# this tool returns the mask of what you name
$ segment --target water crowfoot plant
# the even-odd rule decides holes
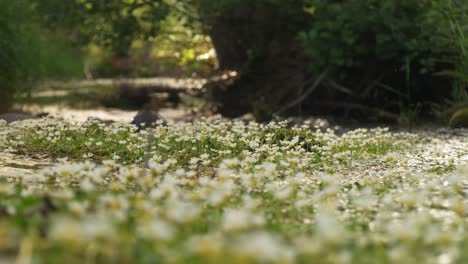
[[[77,124],[53,119],[26,121],[2,126],[1,147],[4,151],[33,154],[44,153],[54,157],[67,157],[54,166],[16,177],[0,177],[0,256],[19,257],[26,242],[31,249],[31,258],[40,263],[87,262],[138,263],[158,262],[165,263],[397,263],[458,263],[466,261],[466,184],[468,180],[468,141],[462,138],[450,139],[458,146],[448,150],[442,149],[443,136],[422,136],[418,139],[415,134],[391,132],[385,129],[355,130],[338,136],[332,131],[312,130],[306,126],[289,128],[283,123],[266,124],[227,122],[175,124],[136,133],[134,128],[124,124],[101,125],[94,121]],[[147,166],[143,166],[147,133],[154,135]],[[433,165],[451,165],[454,169],[432,172]],[[43,215],[48,202],[54,209]]]

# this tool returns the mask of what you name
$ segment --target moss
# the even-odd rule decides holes
[[[450,127],[455,128],[468,127],[468,107],[464,107],[454,112],[449,122]]]

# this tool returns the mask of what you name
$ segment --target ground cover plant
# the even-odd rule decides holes
[[[59,160],[57,165],[24,175],[0,177],[0,258],[28,263],[331,263],[462,263],[466,261],[466,185],[468,178],[468,139],[455,136],[391,132],[387,129],[359,129],[343,133],[311,127],[307,124],[291,127],[286,122],[265,124],[222,121],[171,124],[137,132],[133,126],[120,123],[104,124],[97,120],[81,123],[49,118],[0,125],[0,151],[28,155],[45,156]]]

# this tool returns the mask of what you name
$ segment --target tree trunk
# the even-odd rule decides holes
[[[14,91],[9,91],[11,90],[6,89],[6,91],[0,91],[0,113],[6,113],[10,110],[13,105],[13,95]],[[2,89],[1,87],[0,89]]]
[[[111,59],[111,65],[113,74],[118,76],[121,77],[128,77],[132,71],[133,70],[133,66],[129,56],[126,54],[122,54],[114,53],[114,54]]]
[[[269,119],[274,111],[278,109],[281,104],[297,96],[303,82],[307,76],[307,64],[301,48],[297,40],[297,35],[300,30],[300,26],[304,26],[303,20],[305,16],[300,1],[290,1],[295,3],[286,5],[265,1],[244,1],[238,1],[220,11],[217,16],[205,16],[202,8],[201,13],[219,60],[220,70],[233,70],[238,72],[239,76],[231,83],[222,87],[214,85],[211,92],[212,97],[218,105],[218,111],[223,115],[233,117],[241,115],[247,112],[253,112],[258,119]]]

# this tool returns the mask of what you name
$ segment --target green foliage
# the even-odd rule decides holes
[[[302,35],[306,50],[315,59],[314,64],[321,68],[329,64],[345,67],[365,67],[371,58],[380,61],[394,61],[404,67],[407,59],[403,55],[412,56],[408,59],[414,59],[424,52],[430,51],[432,42],[428,42],[428,27],[434,28],[434,24],[427,25],[426,16],[431,9],[430,1],[362,1],[347,1],[309,0],[311,6],[307,10],[314,14],[314,22],[311,29]],[[426,32],[419,27],[427,27]],[[414,26],[418,24],[422,26]]]
[[[464,39],[461,25],[468,23],[466,16],[459,15],[466,9],[467,0],[435,1],[430,0],[416,1],[374,0],[343,1],[325,0],[307,0],[306,11],[312,14],[314,18],[309,30],[305,31],[300,35],[305,51],[311,58],[313,68],[318,72],[330,66],[335,70],[332,77],[346,87],[351,88],[354,98],[368,105],[374,104],[387,109],[402,110],[421,101],[438,101],[451,95],[446,86],[451,84],[448,78],[433,75],[443,70],[454,70],[462,64],[460,60],[464,55],[465,44],[459,42]],[[455,3],[462,8],[454,7]]]
[[[216,62],[215,54],[209,38],[199,29],[186,24],[187,19],[180,19],[176,14],[172,14],[161,22],[161,33],[151,39],[152,48],[150,57],[155,63],[148,65],[148,69],[155,68],[159,72],[169,76],[174,72],[179,72],[183,75],[191,77],[200,75],[209,76],[215,66]]]
[[[464,107],[454,112],[449,122],[450,127],[455,128],[464,127],[468,127],[468,107]]]
[[[37,53],[40,58],[32,63],[37,63],[40,67],[40,79],[58,79],[79,78],[83,78],[83,63],[82,52],[77,48],[71,45],[67,39],[62,35],[49,32],[39,28],[38,31],[42,38],[38,42],[39,49]]]
[[[59,38],[53,36],[39,27],[31,10],[31,3],[27,0],[10,1],[0,0],[0,112],[7,111],[11,106],[15,97],[19,94],[30,90],[32,82],[39,79],[47,77],[54,78],[61,78],[71,76],[79,76],[81,71],[81,65],[78,58],[71,49],[65,47],[64,42]]]
[[[314,107],[314,101],[338,108],[336,102],[346,102],[342,108],[355,106],[359,109],[378,109],[397,121],[399,115],[404,122],[418,119],[418,113],[428,113],[431,103],[440,103],[448,99],[458,102],[467,100],[468,62],[466,32],[468,0],[433,1],[363,0],[349,1],[327,0],[309,0],[291,1],[269,0],[250,1],[246,0],[156,0],[115,0],[105,1],[83,0],[20,0],[0,11],[15,13],[11,10],[20,10],[31,20],[29,9],[34,8],[42,25],[48,25],[50,31],[84,47],[97,46],[102,50],[94,61],[95,71],[101,76],[125,75],[130,76],[153,76],[157,73],[175,76],[189,75],[193,72],[206,76],[214,66],[212,58],[200,61],[214,45],[220,69],[233,69],[242,72],[239,83],[246,77],[246,84],[254,84],[252,89],[245,88],[246,105],[260,105],[260,98],[267,97],[265,112],[273,112],[279,104],[289,101],[300,83],[313,76],[304,65],[308,65],[317,74],[331,67],[330,73],[311,98],[302,105]],[[23,45],[13,45],[17,50],[11,53],[11,46],[4,49],[9,62],[37,67],[18,79],[35,79],[35,74],[61,76],[70,71],[77,72],[76,64],[67,64],[68,50],[62,45],[50,45],[49,36],[32,21],[20,18],[2,15],[4,21],[17,19],[18,23],[4,23],[18,28],[5,30],[11,32],[23,30],[28,25],[28,39],[15,42],[29,43],[26,52],[20,50]],[[15,54],[31,54],[29,63],[20,63]],[[298,73],[298,85],[276,72],[289,76]],[[290,88],[290,93],[273,91]],[[29,39],[42,39],[36,43]],[[308,55],[309,60],[304,59],[303,53]],[[279,99],[269,100],[268,95]],[[12,71],[7,65],[5,71]],[[268,83],[269,78],[275,85]]]
[[[28,6],[26,1],[22,0],[12,2],[4,0],[0,0],[0,87],[0,112],[7,111],[11,105],[15,93],[21,90],[17,82],[21,80],[25,82],[37,76],[39,69],[33,62],[37,57],[34,43],[35,45],[38,35],[30,35],[37,33],[28,22],[27,18],[28,14],[27,10]],[[32,34],[24,34],[29,31]]]
[[[455,55],[448,58],[448,62],[454,65],[454,68],[442,71],[439,75],[447,76],[453,80],[452,98],[454,103],[467,102],[468,100],[468,43],[466,24],[468,20],[468,6],[466,5],[466,1],[460,0],[451,0],[446,2],[445,8],[442,12],[448,23],[449,30],[445,31],[444,39],[448,40],[452,47],[457,51]]]
[[[134,40],[129,50],[128,69],[125,76],[137,77],[172,76],[179,77],[212,76],[216,61],[215,55],[209,37],[201,33],[199,30],[187,25],[185,19],[181,19],[175,14],[171,14],[160,22],[161,31],[155,36],[147,40],[141,39]],[[112,67],[113,55],[111,50],[95,45],[89,45],[88,50],[89,64],[93,77],[113,77],[115,73]]]
[[[39,13],[44,14],[44,22],[54,29],[58,27],[63,29],[71,33],[71,37],[78,43],[85,44],[92,42],[102,46],[109,47],[115,55],[126,56],[134,39],[146,39],[157,34],[159,30],[159,21],[165,18],[169,10],[167,5],[162,0],[119,0],[105,1],[83,0],[62,1],[36,0]]]

